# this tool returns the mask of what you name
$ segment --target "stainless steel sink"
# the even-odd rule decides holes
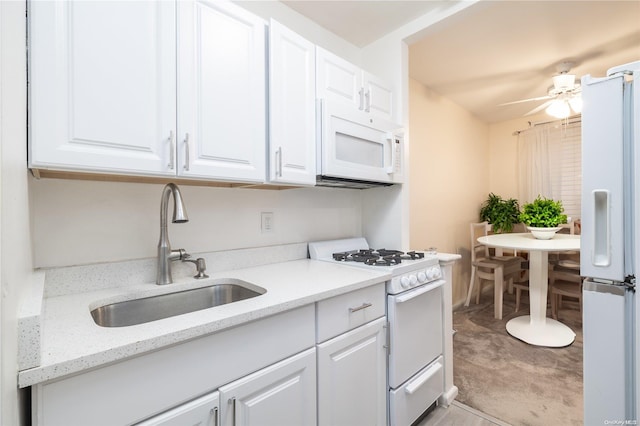
[[[226,281],[206,287],[142,298],[104,305],[92,310],[91,314],[96,324],[103,327],[120,327],[140,324],[231,303],[255,297],[265,293],[265,289],[252,285],[244,286],[241,281],[233,282]]]

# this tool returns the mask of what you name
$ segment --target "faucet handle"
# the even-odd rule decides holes
[[[171,252],[169,256],[169,260],[184,260],[189,258],[192,256],[188,253],[187,253],[185,249],[174,249],[176,250],[171,250]]]
[[[193,277],[197,279],[208,278],[209,276],[205,274],[206,268],[205,258],[197,258],[196,260],[185,258],[182,259],[183,262],[190,262],[195,264],[197,270],[197,274]],[[191,255],[187,255],[188,258]]]

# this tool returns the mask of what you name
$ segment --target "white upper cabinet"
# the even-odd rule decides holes
[[[389,85],[366,71],[322,48],[316,46],[316,55],[317,78],[316,89],[318,98],[352,104],[357,109],[388,120],[393,121],[393,91]]]
[[[293,184],[314,185],[316,181],[316,149],[315,140],[316,136],[315,97],[315,46],[311,43],[274,20],[270,21],[269,62],[269,180],[273,182]]]
[[[31,132],[29,158],[30,167],[140,175],[159,175],[222,180],[264,182],[266,177],[266,22],[230,2],[218,1],[71,1],[42,2],[30,2],[30,118]]]
[[[266,22],[237,6],[226,1],[178,1],[178,116],[177,151],[178,175],[194,177],[210,177],[222,179],[257,181],[265,181],[266,117],[266,53],[265,42]]]
[[[369,73],[363,71],[363,77],[364,99],[363,103],[365,112],[369,112],[379,117],[393,121],[393,92],[388,84],[375,76]]]
[[[29,163],[30,167],[162,175],[176,173],[169,169],[170,151],[175,130],[176,98],[176,79],[175,4],[168,2],[125,2],[95,1],[88,2],[30,1],[30,81],[29,116],[30,130]]]
[[[362,82],[362,72],[358,67],[322,48],[316,47],[317,56],[316,60],[317,72],[317,97],[322,99],[333,100],[352,104],[356,108],[362,110],[364,100]]]

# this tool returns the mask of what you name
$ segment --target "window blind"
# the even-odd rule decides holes
[[[555,122],[537,125],[532,128],[519,132],[518,143],[518,160],[519,196],[521,204],[529,203],[539,195],[543,197],[562,201],[566,214],[573,219],[579,218],[581,213],[581,122],[577,121],[568,123]]]

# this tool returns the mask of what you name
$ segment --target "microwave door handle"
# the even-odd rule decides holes
[[[394,172],[394,166],[396,162],[396,150],[393,142],[394,140],[394,136],[392,132],[388,132],[386,135],[385,139],[389,144],[391,151],[391,160],[389,165],[386,169],[386,173],[389,174],[393,174]]]

